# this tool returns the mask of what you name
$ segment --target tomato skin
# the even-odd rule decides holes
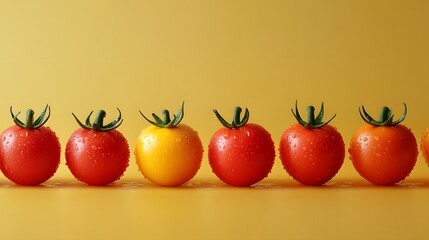
[[[345,156],[345,144],[341,135],[336,128],[330,125],[326,125],[320,128],[308,129],[296,123],[284,131],[281,137],[279,146],[280,158],[283,166],[288,174],[301,184],[315,186],[324,184],[333,178],[339,171],[343,164]]]
[[[124,173],[129,164],[130,153],[128,143],[124,136],[118,130],[102,131],[96,131],[79,128],[72,134],[67,143],[65,155],[66,157],[66,164],[73,175],[80,181],[90,185],[100,186],[109,184],[119,179]]]
[[[208,155],[209,163],[214,174],[225,183],[232,186],[250,186],[266,178],[271,171],[275,160],[275,148],[274,143],[269,132],[259,125],[251,123],[249,123],[239,128],[222,128],[214,133],[209,144]]]
[[[28,186],[41,184],[51,178],[57,170],[60,163],[61,151],[61,147],[58,139],[55,133],[48,127],[42,127],[35,129],[27,129],[14,125],[5,130],[1,135],[0,152],[0,168],[4,175],[10,180],[19,185],[28,185]]]
[[[377,127],[367,124],[359,129],[352,137],[349,150],[351,160],[356,170],[363,178],[376,185],[392,185],[404,179],[410,174],[414,167],[417,160],[418,152],[417,142],[411,130],[400,124],[393,126],[379,126]]]
[[[180,124],[171,128],[162,128],[152,125],[142,130],[137,140],[134,154],[136,158],[139,169],[146,179],[158,185],[170,187],[179,186],[191,180],[197,173],[201,166],[203,155],[203,146],[197,132],[189,126],[184,124]]]

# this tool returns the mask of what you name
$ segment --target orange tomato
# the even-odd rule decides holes
[[[410,129],[403,125],[399,124],[405,117],[406,111],[400,120],[393,123],[391,119],[393,115],[390,113],[386,115],[390,119],[390,123],[383,125],[384,118],[379,121],[380,125],[367,124],[361,127],[352,137],[349,150],[351,160],[358,173],[364,178],[374,184],[379,185],[392,185],[404,179],[410,174],[414,167],[417,159],[418,153],[417,141]],[[384,111],[391,111],[387,107]]]
[[[422,154],[425,159],[427,165],[428,164],[429,166],[429,128],[427,128],[424,132],[421,139],[421,148]]]

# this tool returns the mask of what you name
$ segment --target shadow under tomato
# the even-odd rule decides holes
[[[365,180],[357,179],[342,179],[332,180],[323,185],[317,186],[312,186],[300,184],[299,182],[289,179],[268,179],[260,182],[249,187],[245,187],[245,189],[319,189],[317,190],[324,189],[328,190],[331,189],[380,189],[380,188],[387,189],[394,189],[417,188],[429,188],[429,179],[411,179],[405,180],[393,185],[389,186],[378,186],[371,183]],[[224,188],[226,187],[235,188],[230,186],[220,186]]]
[[[379,188],[388,189],[393,189],[416,188],[429,188],[429,179],[409,179],[405,180],[393,185],[387,186],[383,186],[375,185],[365,180],[357,179],[340,179],[336,180],[332,180],[321,186],[308,186],[297,183],[292,183],[289,181],[279,181],[278,184],[280,188],[307,188],[312,189],[310,188],[323,189],[339,189],[343,188],[348,189],[346,188],[355,189],[381,189]]]

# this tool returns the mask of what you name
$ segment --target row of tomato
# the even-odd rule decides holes
[[[376,185],[392,185],[406,178],[414,167],[418,154],[417,140],[410,129],[400,124],[406,117],[407,109],[404,103],[405,110],[401,118],[394,121],[392,111],[387,107],[383,107],[378,121],[372,118],[362,105],[359,112],[365,123],[352,137],[349,148],[350,158],[356,170],[362,177]],[[140,112],[151,125],[142,131],[138,137],[134,152],[140,172],[149,180],[161,186],[179,186],[193,178],[201,166],[203,155],[203,146],[197,132],[182,122],[184,114],[183,103],[181,109],[171,117],[168,110],[163,110],[163,118],[153,114],[153,121]],[[236,107],[232,122],[228,122],[214,109],[214,113],[224,127],[215,132],[210,141],[208,148],[208,160],[214,174],[225,183],[234,186],[249,186],[258,182],[269,175],[275,160],[275,145],[269,133],[262,126],[248,122],[250,112],[246,108],[242,118],[242,108]],[[297,104],[292,112],[298,122],[284,131],[279,144],[280,159],[286,172],[300,183],[307,185],[322,185],[334,177],[343,164],[345,156],[345,145],[341,134],[329,123],[335,116],[324,122],[324,107],[322,103],[319,113],[315,116],[315,109],[312,105],[307,108],[307,121],[303,120],[298,110]],[[1,133],[0,154],[0,168],[4,175],[16,184],[25,185],[38,185],[50,179],[56,172],[60,162],[61,146],[55,133],[48,127],[43,126],[50,117],[50,107],[47,105],[38,118],[34,120],[34,110],[28,109],[26,121],[22,122],[10,107],[10,111],[15,124]],[[122,123],[121,114],[119,109],[119,117],[106,125],[103,120],[107,112],[100,110],[92,123],[90,113],[83,123],[73,114],[80,127],[71,136],[66,144],[65,157],[67,166],[76,179],[89,185],[107,185],[119,179],[124,173],[129,164],[130,152],[128,142],[117,129]],[[425,159],[429,154],[429,135],[427,130],[420,141]]]

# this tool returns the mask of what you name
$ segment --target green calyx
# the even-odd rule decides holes
[[[174,115],[173,113],[173,119],[171,119],[169,111],[165,108],[162,113],[163,113],[164,119],[162,120],[159,116],[154,113],[152,113],[152,115],[155,121],[153,121],[149,119],[139,110],[140,114],[150,123],[155,126],[162,128],[172,128],[178,125],[182,120],[184,116],[184,102],[183,102],[179,111]]]
[[[307,118],[307,122],[303,120],[299,113],[297,105],[297,101],[296,100],[295,107],[295,113],[293,109],[291,109],[294,116],[298,122],[298,123],[304,127],[309,129],[320,128],[326,125],[335,118],[336,114],[331,118],[328,121],[324,122],[322,121],[324,116],[324,103],[322,102],[320,110],[316,118],[314,113],[316,109],[312,106],[308,106],[307,109],[308,116]]]
[[[363,105],[359,110],[360,115],[365,122],[371,125],[376,126],[393,126],[398,124],[402,122],[405,118],[407,114],[407,107],[405,103],[404,104],[404,111],[403,115],[398,119],[399,120],[393,121],[394,116],[390,108],[383,106],[381,110],[380,116],[378,121],[372,118],[367,112],[364,107]]]
[[[85,124],[80,121],[75,115],[76,114],[72,113],[78,124],[83,128],[88,130],[101,131],[110,131],[115,129],[121,125],[123,121],[123,119],[121,119],[121,111],[117,108],[119,115],[117,118],[108,124],[104,125],[103,121],[106,115],[106,113],[104,110],[100,110],[96,116],[94,121],[92,125],[90,121],[91,114],[92,116],[93,111],[90,112],[86,119]]]
[[[230,129],[237,128],[239,128],[243,126],[248,122],[249,118],[249,111],[246,107],[245,112],[245,113],[242,119],[240,116],[242,111],[242,108],[240,107],[236,107],[234,111],[232,123],[228,123],[218,112],[217,110],[213,110],[216,116],[223,126]]]
[[[50,106],[46,105],[45,109],[42,112],[39,117],[35,120],[34,119],[34,112],[32,109],[28,109],[27,112],[26,119],[25,123],[24,123],[18,119],[18,115],[22,112],[18,112],[15,116],[12,109],[12,105],[10,108],[10,112],[14,122],[16,125],[22,128],[29,129],[35,129],[39,128],[45,124],[48,120],[50,116]],[[48,114],[46,118],[45,117],[46,113]]]

